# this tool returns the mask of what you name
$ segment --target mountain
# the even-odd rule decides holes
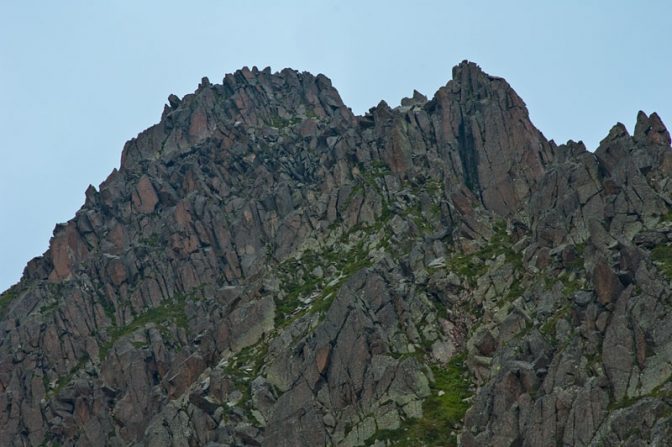
[[[169,97],[160,122],[125,144],[120,165],[98,188],[88,187],[85,202],[72,220],[56,226],[46,254],[29,262],[20,281],[0,296],[0,446],[351,446],[364,445],[565,446],[670,445],[672,441],[672,196],[670,135],[657,115],[638,112],[634,135],[617,123],[593,153],[579,141],[557,146],[533,126],[523,101],[504,80],[485,73],[467,60],[453,69],[452,79],[429,100],[417,91],[394,109],[382,101],[363,116],[353,115],[325,75],[243,68],[214,85],[205,77],[192,95]]]

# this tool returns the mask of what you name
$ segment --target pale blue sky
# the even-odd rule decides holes
[[[416,89],[429,96],[450,79],[452,66],[467,58],[480,64],[488,73],[505,77],[527,103],[533,121],[546,136],[560,142],[583,139],[591,150],[618,120],[632,130],[637,110],[657,111],[666,123],[672,122],[672,1],[389,1],[155,1],[143,0],[20,1],[0,0],[0,290],[17,282],[27,261],[45,251],[55,223],[70,219],[83,202],[86,186],[99,184],[119,162],[123,142],[159,120],[167,95],[191,93],[204,75],[219,83],[225,74],[245,65],[270,66],[275,70],[288,67],[327,74],[355,113],[363,113],[382,99],[393,105]]]

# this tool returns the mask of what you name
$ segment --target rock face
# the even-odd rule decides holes
[[[419,445],[509,446],[668,445],[672,442],[672,290],[671,137],[658,116],[639,112],[633,137],[618,123],[593,153],[575,141],[556,147],[531,124],[524,103],[504,80],[486,74],[466,60],[453,70],[453,79],[430,100],[416,92],[395,109],[382,102],[363,116],[353,116],[327,78],[286,69],[280,72],[244,68],[213,85],[205,77],[192,95],[169,97],[160,122],[126,144],[120,166],[100,186],[86,190],[86,202],[71,221],[57,226],[46,254],[29,262],[20,282],[0,296],[0,445],[296,446]]]

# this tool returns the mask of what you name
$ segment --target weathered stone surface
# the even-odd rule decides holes
[[[455,158],[461,162],[453,168],[459,170],[467,187],[481,197],[486,207],[506,216],[513,213],[523,205],[534,186],[544,174],[545,166],[554,156],[549,144],[530,122],[525,104],[503,79],[492,77],[482,72],[476,64],[465,61],[453,69],[453,80],[438,91],[431,104],[439,113],[433,117],[438,140],[447,150],[455,152]]]
[[[125,144],[121,165],[98,188],[88,187],[84,204],[72,220],[55,228],[48,252],[28,263],[22,280],[0,298],[0,445],[228,445],[260,446],[383,445],[403,435],[419,446],[437,437],[470,446],[667,445],[672,437],[671,399],[672,355],[670,312],[672,153],[669,134],[656,114],[639,113],[633,137],[621,123],[613,127],[594,154],[575,141],[557,147],[532,126],[524,103],[504,80],[483,73],[477,65],[466,61],[454,68],[453,79],[430,100],[416,92],[395,109],[382,102],[363,116],[354,116],[324,75],[244,67],[216,84],[204,78],[193,94],[169,98],[160,122]]]
[[[599,302],[603,305],[609,304],[615,301],[623,290],[623,287],[616,274],[611,269],[604,259],[599,259],[596,264],[593,271],[593,281]]]

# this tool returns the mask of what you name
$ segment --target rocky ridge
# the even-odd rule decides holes
[[[85,203],[70,222],[56,226],[48,252],[28,263],[21,281],[0,296],[0,445],[298,446],[339,445],[589,446],[668,445],[672,437],[672,321],[669,317],[672,273],[671,137],[657,115],[639,112],[633,136],[618,123],[593,153],[576,141],[558,146],[535,129],[522,100],[503,79],[486,75],[477,65],[465,61],[453,69],[453,79],[430,100],[416,92],[393,109],[383,101],[362,117],[350,112],[327,77],[285,69],[280,72],[244,68],[213,85],[205,77],[192,95],[169,97],[160,122],[125,144],[121,164],[98,188],[87,188]]]

